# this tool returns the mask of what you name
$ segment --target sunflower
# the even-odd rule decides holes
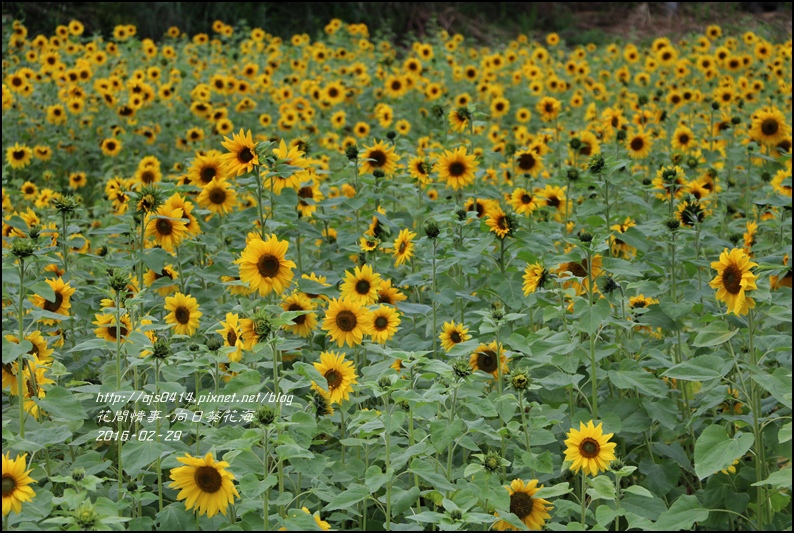
[[[504,239],[512,234],[515,230],[516,224],[516,220],[514,216],[504,212],[500,206],[497,205],[488,210],[486,223],[489,227],[491,232],[494,232],[499,239]]]
[[[430,183],[430,173],[432,169],[432,163],[428,162],[425,158],[415,157],[408,162],[408,171],[411,176],[424,186]]]
[[[197,219],[192,213],[194,206],[193,202],[188,201],[178,193],[174,193],[164,204],[174,210],[181,209],[182,213],[181,219],[185,226],[187,233],[193,235],[197,235],[201,233],[201,229]]]
[[[632,159],[641,159],[647,157],[651,152],[652,143],[650,134],[640,127],[637,130],[628,132],[625,142],[625,147],[627,148],[629,155]]]
[[[318,323],[316,313],[308,313],[298,316],[292,319],[292,323],[283,328],[302,337],[306,337],[310,335]],[[307,311],[315,309],[315,305],[308,296],[302,293],[296,293],[286,298],[282,303],[282,308],[286,311]]]
[[[54,292],[54,300],[50,301],[39,295],[34,295],[31,300],[33,305],[51,313],[54,313],[65,316],[69,316],[69,310],[71,307],[70,299],[76,290],[66,283],[60,277],[54,280],[46,279],[45,281]],[[50,318],[42,318],[41,322],[46,325],[51,325],[56,324],[57,320]]]
[[[783,260],[783,265],[784,267],[788,266],[787,272],[782,276],[770,275],[770,285],[772,290],[778,290],[782,287],[787,287],[792,288],[792,269],[788,265],[789,259],[788,254],[785,254]]]
[[[615,444],[608,441],[614,434],[603,434],[602,423],[595,427],[592,420],[586,425],[581,421],[579,430],[571,428],[570,432],[566,434],[567,438],[564,442],[567,447],[565,451],[565,461],[572,462],[570,468],[575,474],[583,469],[585,475],[596,475],[600,472],[609,470],[609,462],[616,459],[614,452]]]
[[[259,161],[256,151],[256,143],[253,141],[250,129],[246,134],[241,127],[239,134],[233,134],[232,140],[225,136],[222,146],[228,150],[229,152],[221,156],[224,166],[225,171],[230,175],[237,176],[252,171],[255,165],[259,165]]]
[[[538,262],[531,264],[527,264],[524,274],[523,292],[525,296],[528,296],[539,288],[543,288],[543,287],[549,276],[549,271]]]
[[[618,257],[623,256],[627,258],[630,258],[636,255],[636,249],[625,242],[615,235],[610,235],[610,242],[613,257]],[[636,222],[628,216],[622,224],[613,225],[610,229],[619,233],[624,233],[631,227],[636,226]]]
[[[577,295],[581,295],[590,291],[590,281],[589,276],[592,277],[593,284],[592,293],[600,292],[598,286],[595,282],[602,272],[602,257],[598,254],[594,256],[592,263],[592,271],[590,271],[587,258],[583,259],[579,262],[573,261],[561,264],[556,271],[556,272],[561,279],[569,278],[571,275],[582,280],[578,280],[564,281],[563,286],[564,290],[574,286]]]
[[[312,179],[308,184],[301,186],[297,193],[298,201],[296,208],[301,217],[310,218],[317,209],[317,204],[325,198],[319,187]]]
[[[495,378],[499,376],[499,364],[501,364],[501,371],[502,375],[507,374],[508,370],[507,360],[504,354],[503,348],[500,344],[498,351],[496,341],[492,341],[489,345],[481,344],[478,347],[470,357],[470,365],[474,371],[480,370],[489,373]]]
[[[438,335],[442,346],[446,351],[450,351],[456,345],[471,339],[471,335],[468,334],[468,328],[465,327],[463,323],[457,324],[456,324],[454,320],[443,324],[442,332]]]
[[[328,522],[321,519],[319,512],[316,512],[312,515],[318,528],[323,531],[327,531],[331,530],[331,526]],[[311,515],[311,512],[306,507],[302,507],[302,511],[306,513]]]
[[[222,216],[231,213],[237,204],[236,193],[225,179],[214,178],[211,182],[204,187],[197,199],[198,204],[214,213]]]
[[[6,161],[12,169],[21,169],[26,167],[32,162],[33,150],[25,145],[21,145],[15,142],[14,146],[9,146],[6,151]]]
[[[468,128],[471,118],[471,113],[465,105],[462,105],[451,109],[448,115],[448,121],[451,130],[459,133],[464,131]]]
[[[122,342],[127,341],[127,338],[132,329],[130,318],[126,313],[120,316],[120,323],[117,323],[115,313],[109,313],[105,314],[96,314],[94,324],[99,326],[93,330],[97,338],[116,343],[118,339]]]
[[[250,241],[244,250],[241,257],[235,261],[239,266],[241,280],[249,284],[252,289],[258,289],[261,296],[265,296],[272,291],[281,294],[289,286],[294,275],[292,269],[296,267],[295,262],[285,259],[288,246],[288,241],[279,241],[275,234],[271,234],[266,241],[256,238]]]
[[[164,265],[160,273],[158,273],[148,268],[144,276],[144,282],[147,287],[149,287],[159,279],[166,278],[173,280],[177,279],[179,276],[178,272],[174,269],[173,265]],[[177,289],[177,285],[164,285],[156,289],[156,292],[161,296],[166,296],[172,293]]]
[[[394,148],[385,144],[381,141],[377,141],[372,147],[365,146],[360,156],[361,160],[360,171],[365,174],[374,172],[376,170],[381,170],[386,175],[390,175],[395,172],[400,156],[394,152]]]
[[[377,300],[378,294],[378,290],[382,282],[380,275],[373,272],[371,265],[367,264],[360,267],[356,267],[353,273],[346,270],[345,279],[340,288],[342,298],[361,303],[363,305],[368,305],[373,303]]]
[[[544,167],[542,158],[536,152],[536,151],[530,148],[519,152],[515,154],[516,167],[516,173],[526,174],[537,177]]]
[[[192,336],[197,330],[199,326],[199,318],[204,314],[200,311],[196,298],[179,292],[173,296],[165,298],[165,310],[170,312],[165,318],[166,323],[173,325],[175,334],[187,335]]]
[[[167,251],[172,251],[187,235],[187,228],[183,218],[183,210],[179,208],[174,208],[167,204],[159,207],[155,215],[151,213],[147,216],[145,235],[148,238],[154,237],[157,244]]]
[[[541,116],[541,120],[544,122],[550,122],[555,120],[559,115],[561,108],[561,103],[553,97],[544,97],[537,103],[536,109]]]
[[[331,299],[324,319],[322,329],[328,332],[329,337],[341,347],[345,343],[351,347],[361,343],[364,333],[369,332],[371,321],[371,314],[367,308],[358,302],[348,298]]]
[[[415,245],[411,240],[418,235],[406,228],[402,230],[395,241],[393,246],[395,259],[395,266],[399,266],[406,262],[413,256]]]
[[[545,524],[545,520],[552,518],[548,512],[553,506],[547,500],[533,496],[545,485],[538,486],[538,480],[535,479],[525,483],[522,479],[514,479],[509,486],[505,486],[510,496],[510,512],[514,514],[531,530],[541,530]],[[501,520],[492,526],[496,530],[502,531],[509,530],[517,529],[505,521]]]
[[[787,138],[791,131],[790,127],[786,123],[785,116],[776,108],[765,108],[753,114],[752,119],[752,124],[749,133],[751,139],[763,144],[770,145],[775,145]]]
[[[117,156],[120,152],[122,147],[122,142],[118,139],[113,138],[109,138],[103,140],[101,144],[101,149],[104,155],[108,156],[113,157]]]
[[[513,191],[510,197],[509,204],[517,214],[522,214],[529,215],[544,203],[542,199],[534,195],[530,192],[523,188],[519,187]]]
[[[240,362],[242,358],[243,342],[242,343],[239,315],[233,313],[227,312],[225,317],[226,321],[221,321],[221,329],[215,330],[224,338],[224,346],[234,347],[236,349],[227,354],[229,361],[234,362]]]
[[[287,187],[297,190],[300,186],[301,178],[306,174],[299,169],[305,170],[310,163],[304,158],[304,152],[300,150],[298,146],[292,146],[288,147],[282,138],[279,148],[274,149],[273,153],[278,159],[276,172],[266,179],[265,184],[265,188],[271,188],[278,196],[284,188]],[[297,168],[295,169],[280,171],[277,167],[281,165]]]
[[[408,298],[403,294],[397,288],[392,286],[391,280],[384,280],[381,284],[378,290],[378,298],[376,303],[395,305],[399,302],[404,301]]]
[[[680,166],[669,166],[660,168],[657,172],[656,178],[653,179],[652,184],[655,190],[659,190],[663,192],[655,194],[658,199],[664,201],[669,201],[671,197],[680,198],[684,193],[687,187],[684,171]]]
[[[191,182],[198,187],[204,187],[213,181],[213,179],[223,179],[228,176],[224,168],[222,156],[219,152],[213,150],[204,155],[198,154],[193,160],[187,174]]]
[[[186,499],[185,503],[187,511],[195,508],[199,511],[199,515],[207,514],[210,519],[220,511],[225,517],[228,504],[234,504],[235,496],[239,498],[239,494],[233,484],[234,475],[226,470],[230,463],[224,461],[216,462],[210,452],[203,458],[193,457],[187,452],[184,456],[176,459],[186,465],[171,470],[170,477],[173,481],[168,487],[175,489],[181,489],[177,496],[177,500]]]
[[[6,452],[2,457],[2,489],[3,517],[6,517],[12,510],[17,514],[21,513],[22,502],[29,502],[36,495],[32,488],[27,486],[35,482],[29,475],[32,470],[25,470],[27,454],[19,455],[14,459],[10,459],[10,452]]]
[[[717,275],[709,284],[713,289],[717,289],[716,299],[726,303],[728,313],[733,313],[737,315],[746,315],[750,309],[755,308],[755,301],[746,295],[746,291],[757,290],[756,282],[757,276],[749,270],[758,265],[750,261],[750,257],[741,249],[734,248],[730,252],[725,248],[718,261],[711,263],[711,268],[717,270]]]
[[[22,194],[24,199],[33,202],[38,196],[38,188],[33,182],[27,181],[22,185],[20,190]]]
[[[711,212],[706,201],[700,201],[691,196],[689,196],[679,203],[676,211],[675,216],[683,226],[693,227],[698,223],[702,223]]]
[[[687,153],[697,147],[697,142],[691,129],[683,125],[676,128],[671,141],[672,149]]]
[[[566,213],[567,203],[565,192],[563,188],[551,185],[547,185],[539,194],[544,200],[545,205],[554,208],[556,212],[555,217],[561,220],[563,214]]]
[[[352,390],[352,385],[357,384],[357,377],[352,361],[344,361],[344,354],[338,354],[333,351],[328,351],[320,353],[320,361],[313,364],[316,370],[325,377],[328,386],[328,390],[321,388],[316,382],[312,381],[312,389],[316,391],[327,399],[330,404],[338,403],[349,398],[349,394]]]
[[[382,344],[393,337],[397,330],[401,321],[398,313],[395,309],[382,304],[378,309],[372,311],[371,318],[371,327],[369,333],[374,342]]]
[[[446,185],[454,190],[458,190],[472,183],[475,178],[475,172],[479,165],[474,154],[466,155],[466,147],[459,147],[452,152],[446,151],[438,158],[437,167],[440,179],[446,182]]]

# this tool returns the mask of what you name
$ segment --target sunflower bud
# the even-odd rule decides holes
[[[440,105],[436,104],[431,107],[431,113],[437,120],[441,120],[444,116],[444,108]]]
[[[640,95],[638,99],[638,104],[641,106],[645,105],[648,103],[648,99],[647,95]]]
[[[373,176],[377,179],[380,179],[384,177],[385,175],[385,173],[380,169],[376,169],[372,171]]]
[[[52,202],[57,211],[64,215],[69,215],[73,214],[75,210],[78,205],[78,201],[74,196],[70,195],[66,195],[56,199]]]
[[[408,411],[410,410],[410,404],[405,400],[401,400],[401,401],[396,404],[402,409],[402,410],[407,412]]]
[[[621,129],[621,130],[618,131],[616,135],[618,141],[624,141],[627,137],[627,133],[626,131]]]
[[[517,390],[522,391],[526,389],[529,385],[531,381],[527,374],[521,371],[516,371],[511,374],[510,378],[510,382],[513,388]]]
[[[79,505],[76,510],[74,516],[76,523],[82,530],[92,530],[99,519],[99,516],[95,510],[89,498]]]
[[[469,361],[458,358],[455,362],[453,366],[453,370],[456,376],[462,379],[467,377],[472,373]]]
[[[610,275],[602,277],[600,281],[601,286],[601,290],[603,294],[609,294],[621,288],[620,284]]]
[[[455,213],[460,221],[466,220],[467,216],[467,211],[464,209],[457,209]]]
[[[592,242],[593,238],[592,234],[584,230],[581,230],[578,235],[579,239],[582,243],[588,243]]]
[[[32,226],[28,232],[28,234],[29,238],[34,241],[38,241],[38,240],[40,236],[40,228],[37,226]]]
[[[394,141],[397,135],[395,131],[389,130],[386,134],[387,139]]]
[[[772,178],[771,174],[769,172],[765,171],[761,173],[761,179],[766,183],[770,182]]]
[[[665,223],[665,224],[670,231],[673,232],[677,231],[680,227],[680,222],[678,219],[674,218],[669,218]]]
[[[333,409],[329,401],[326,397],[321,394],[314,393],[312,396],[312,402],[315,408],[317,418],[324,416],[329,416],[333,414]]]
[[[266,405],[262,405],[256,410],[255,415],[257,422],[261,427],[266,428],[274,422],[275,418],[275,411],[271,407]]]
[[[687,166],[691,169],[696,169],[699,163],[696,157],[689,157],[686,162]]]
[[[134,481],[130,481],[127,485],[127,490],[130,492],[135,492],[138,488],[138,486],[136,482]]]
[[[455,509],[450,512],[450,517],[453,521],[457,521],[462,519],[462,511],[459,509]]]
[[[645,186],[651,185],[652,184],[652,180],[651,179],[646,177],[642,180],[642,184]]]
[[[128,282],[128,276],[120,269],[113,268],[108,270],[109,284],[113,290],[118,292],[125,291],[127,287]]]
[[[163,360],[167,358],[171,355],[171,349],[169,344],[166,339],[157,339],[153,346],[153,357],[158,359]]]
[[[601,154],[596,154],[591,156],[588,163],[588,167],[591,173],[596,174],[600,174],[605,167],[605,160]]]
[[[581,146],[581,140],[577,138],[573,138],[569,143],[569,145],[572,149],[576,150],[580,148]]]
[[[72,472],[71,476],[74,481],[78,482],[82,480],[84,478],[85,474],[85,470],[82,468],[75,468]]]
[[[378,385],[381,389],[385,391],[389,389],[392,385],[391,381],[388,376],[382,376],[378,381]]]
[[[424,227],[424,231],[427,237],[431,239],[435,239],[440,235],[440,230],[438,225],[435,221],[431,220],[426,222]]]
[[[206,343],[205,343],[209,351],[214,352],[218,350],[224,343],[217,337],[214,336],[207,339]]]
[[[510,157],[514,155],[517,149],[516,145],[513,143],[507,143],[505,147],[504,152],[506,156]]]
[[[566,176],[569,181],[576,181],[580,178],[578,169],[573,168],[569,168],[567,171]]]
[[[351,161],[353,161],[357,160],[359,153],[357,147],[354,145],[350,145],[352,146],[348,146],[345,152],[346,157]]]
[[[487,471],[492,472],[496,472],[501,466],[501,458],[498,452],[494,450],[490,450],[487,454],[483,462],[483,465]]]
[[[720,106],[719,102],[714,101],[714,102],[711,103],[711,106],[712,110],[719,110]]]
[[[31,256],[35,251],[35,246],[34,242],[28,239],[14,239],[11,249],[12,254],[22,260],[26,258]]]
[[[108,251],[108,247],[105,245],[101,245],[98,251],[97,250],[97,255],[101,257],[105,257],[107,255]]]

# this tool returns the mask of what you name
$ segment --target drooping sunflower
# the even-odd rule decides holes
[[[182,242],[188,233],[186,225],[183,216],[183,210],[179,208],[174,208],[168,204],[164,204],[158,208],[156,214],[151,213],[147,216],[147,220],[145,234],[146,238],[154,238],[157,243],[166,251],[171,251]]]
[[[187,335],[192,336],[197,330],[199,326],[199,318],[204,314],[200,311],[196,298],[178,292],[173,296],[165,298],[165,308],[169,313],[165,318],[166,323],[173,325],[175,334]]]
[[[234,347],[236,349],[227,354],[228,358],[231,362],[239,362],[242,358],[243,343],[241,333],[239,315],[237,314],[228,312],[226,315],[226,321],[221,321],[221,329],[215,330],[224,338],[224,346]]]
[[[599,472],[608,471],[610,462],[616,459],[614,452],[616,444],[608,441],[614,434],[604,434],[602,428],[602,422],[596,427],[591,419],[587,425],[580,421],[580,430],[572,429],[566,434],[567,438],[564,442],[567,447],[565,451],[565,461],[572,461],[570,468],[575,474],[583,469],[585,475],[597,476]]]
[[[226,470],[230,464],[224,461],[215,461],[211,453],[207,453],[204,458],[194,457],[187,453],[183,456],[176,459],[185,465],[171,470],[170,477],[173,481],[168,487],[181,490],[177,496],[177,500],[185,499],[186,510],[190,510],[195,507],[201,516],[205,514],[210,518],[220,511],[225,516],[229,504],[233,504],[235,496],[240,497],[233,483],[235,476]]]
[[[364,334],[370,329],[371,315],[369,310],[358,302],[348,298],[331,299],[323,322],[322,329],[327,331],[332,340],[341,347],[345,343],[352,347],[361,343]]]
[[[686,189],[687,185],[686,179],[683,168],[679,166],[668,166],[660,168],[657,172],[657,176],[653,179],[652,184],[655,190],[662,191],[655,195],[660,200],[665,201],[669,201],[672,197],[679,198],[683,195]]]
[[[144,276],[144,282],[147,287],[149,287],[158,280],[163,278],[167,278],[171,280],[176,280],[179,276],[178,272],[174,269],[173,265],[164,265],[160,273],[158,273],[148,268]],[[155,291],[161,296],[166,296],[177,290],[177,285],[172,285],[162,285]]]
[[[390,175],[395,172],[400,156],[396,154],[393,147],[388,145],[381,141],[377,141],[372,147],[364,146],[360,156],[361,160],[360,167],[360,171],[365,174],[370,173],[376,170],[380,170],[386,175]]]
[[[285,259],[288,246],[288,241],[279,241],[275,234],[271,234],[266,241],[256,238],[250,241],[244,250],[240,258],[235,261],[239,266],[240,277],[243,282],[248,283],[251,288],[259,291],[261,296],[265,296],[274,290],[279,295],[289,286],[294,275],[292,269],[296,267],[295,262]]]
[[[728,313],[733,313],[737,315],[746,315],[750,309],[755,308],[755,301],[750,297],[746,295],[746,291],[757,290],[756,282],[757,276],[751,272],[752,268],[757,266],[742,249],[734,248],[730,252],[725,248],[718,261],[711,263],[711,268],[717,270],[717,275],[709,284],[712,288],[717,290],[716,299],[726,303]]]
[[[468,155],[466,147],[460,147],[451,152],[446,150],[438,159],[436,167],[440,179],[446,183],[446,185],[454,190],[458,190],[472,183],[475,178],[475,172],[479,165],[474,154]]]
[[[360,267],[355,267],[354,272],[346,271],[345,279],[340,288],[342,298],[361,303],[363,305],[368,305],[374,303],[378,297],[378,290],[382,282],[382,277],[374,272],[371,265],[367,264]]]
[[[225,137],[222,146],[228,150],[229,152],[221,156],[225,170],[229,175],[236,176],[252,171],[255,165],[259,165],[259,161],[256,151],[256,143],[253,141],[250,129],[246,134],[241,127],[239,134],[234,134],[232,139]]]
[[[457,324],[456,324],[454,320],[443,324],[442,332],[438,335],[442,346],[446,351],[450,351],[456,345],[471,339],[471,335],[468,334],[468,329],[463,323]]]
[[[555,218],[561,220],[567,209],[567,202],[564,189],[560,187],[552,185],[547,185],[543,190],[538,193],[540,197],[544,197],[545,205],[554,208],[555,212]]]
[[[126,342],[128,336],[132,329],[130,318],[126,313],[120,316],[120,323],[116,323],[116,313],[101,313],[95,315],[96,320],[92,323],[99,326],[93,330],[97,338],[116,343],[118,338],[121,342]]]
[[[311,180],[307,183],[302,185],[298,191],[298,203],[296,208],[302,218],[310,218],[317,209],[317,203],[323,200],[324,196],[320,189],[319,185],[315,184],[314,180]]]
[[[526,297],[535,292],[538,288],[542,288],[549,276],[548,270],[538,262],[527,264],[523,278],[523,292]]]
[[[316,313],[306,313],[292,319],[292,324],[283,326],[285,329],[302,337],[307,337],[312,333],[318,322]],[[307,311],[315,309],[315,305],[307,295],[298,292],[285,299],[282,303],[282,308],[286,311]]]
[[[549,511],[553,507],[550,501],[534,496],[544,485],[538,486],[538,480],[536,479],[525,482],[520,479],[514,479],[509,486],[505,486],[510,495],[510,512],[514,514],[531,530],[541,530],[545,524],[545,521],[551,518]],[[492,527],[496,530],[503,531],[517,529],[504,520],[500,520]]]
[[[562,264],[557,268],[556,272],[561,279],[569,278],[571,275],[582,280],[572,280],[563,282],[563,288],[574,287],[577,295],[581,295],[589,291],[590,284],[589,275],[592,277],[593,285],[592,289],[593,293],[599,292],[597,278],[603,273],[602,264],[602,256],[598,254],[593,257],[591,270],[586,257],[580,261],[572,261]]]
[[[465,105],[461,105],[451,109],[447,117],[449,124],[451,130],[459,133],[465,131],[469,126],[471,118],[471,113]]]
[[[395,257],[395,266],[399,266],[406,262],[413,256],[415,245],[411,240],[418,235],[406,228],[401,231],[394,243],[393,248],[394,249],[393,253]]]
[[[211,182],[204,187],[197,199],[198,204],[202,207],[208,209],[214,213],[222,216],[231,213],[237,204],[236,193],[226,180],[214,178]]]
[[[320,362],[315,362],[314,366],[317,371],[325,377],[328,386],[328,390],[323,389],[316,382],[312,381],[312,389],[323,395],[327,399],[330,404],[339,403],[348,399],[353,385],[357,383],[357,375],[352,361],[345,361],[344,354],[338,354],[333,351],[327,351],[320,354]]]
[[[752,124],[749,132],[750,138],[762,144],[771,145],[775,145],[787,138],[792,129],[786,124],[785,116],[778,109],[773,107],[760,110],[754,113],[752,117]]]
[[[501,371],[502,375],[507,374],[508,370],[507,360],[502,346],[500,345],[497,351],[497,343],[494,341],[487,345],[481,343],[470,357],[470,365],[474,371],[480,370],[491,374],[494,378],[498,377],[499,371],[499,365],[501,365]]]
[[[630,258],[636,256],[636,249],[620,239],[619,234],[624,233],[631,227],[636,226],[636,222],[628,216],[623,223],[611,226],[610,229],[618,233],[618,235],[610,235],[610,242],[611,250],[613,256]]]
[[[371,313],[370,329],[369,334],[375,342],[383,344],[388,340],[392,338],[397,331],[401,322],[399,315],[396,309],[385,305],[382,305]]]
[[[33,305],[49,312],[65,316],[69,316],[69,310],[71,307],[70,299],[76,289],[72,288],[69,283],[64,283],[61,277],[53,280],[49,279],[45,280],[54,293],[54,300],[50,301],[39,295],[33,295],[32,300]],[[51,325],[55,324],[57,320],[49,318],[42,318],[41,322],[46,325]]]
[[[18,514],[21,513],[22,503],[31,501],[35,494],[32,488],[29,486],[35,482],[29,475],[32,470],[26,470],[26,458],[27,454],[18,455],[15,459],[11,459],[10,452],[6,452],[2,457],[2,507],[3,517],[5,517],[12,511]]]
[[[651,154],[652,142],[650,134],[640,127],[637,130],[629,131],[627,135],[624,143],[629,155],[633,159],[642,159]]]
[[[690,195],[678,204],[675,214],[676,217],[682,225],[692,227],[699,223],[702,223],[710,213],[709,205],[706,200],[700,201]]]

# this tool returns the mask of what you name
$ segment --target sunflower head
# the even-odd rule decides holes
[[[542,489],[543,485],[538,486],[538,480],[536,479],[526,482],[520,479],[514,479],[510,485],[505,487],[510,496],[510,512],[518,517],[529,530],[540,530],[551,517],[549,513],[553,506],[549,501],[536,496],[537,492]],[[515,530],[517,529],[504,520],[500,520],[494,525],[494,529],[502,531],[507,530]]]
[[[592,420],[586,425],[580,421],[580,430],[572,429],[567,434],[568,438],[564,441],[567,447],[565,451],[565,460],[571,462],[570,469],[575,473],[583,470],[586,475],[596,475],[600,472],[609,470],[609,462],[615,459],[614,449],[617,445],[608,441],[614,434],[604,434],[601,422],[597,427]]]
[[[220,511],[225,517],[228,504],[233,503],[235,497],[240,497],[233,483],[235,476],[225,469],[230,465],[224,461],[215,461],[211,453],[207,453],[205,457],[193,457],[189,454],[176,459],[185,465],[171,470],[170,477],[173,480],[169,487],[180,490],[177,496],[178,500],[186,499],[186,509],[190,510],[195,507],[201,515],[206,514],[211,518]]]

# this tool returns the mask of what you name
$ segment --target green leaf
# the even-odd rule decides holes
[[[151,248],[144,254],[144,263],[149,269],[158,274],[161,274],[164,266],[168,260],[174,261],[174,259],[168,252],[160,248]]]
[[[671,331],[675,331],[680,329],[680,325],[671,318],[662,310],[658,304],[654,304],[647,307],[648,311],[637,317],[637,321],[640,323],[662,328]]]
[[[650,498],[654,498],[654,495],[649,491],[643,487],[638,485],[633,485],[623,489],[623,493],[628,493],[633,494],[644,497]]]
[[[55,302],[55,293],[50,285],[43,281],[39,281],[29,287],[32,292],[43,297],[43,298],[49,302]]]
[[[745,455],[755,441],[753,435],[748,433],[737,433],[732,439],[727,433],[726,429],[719,425],[711,425],[704,430],[696,441],[694,457],[696,474],[701,480],[728,467],[736,460]]]
[[[792,423],[790,422],[783,426],[780,430],[778,434],[778,440],[780,444],[790,441],[792,438]]]
[[[392,494],[392,512],[394,516],[400,515],[409,509],[417,500],[420,494],[420,490],[415,485],[408,490],[393,489]]]
[[[46,397],[39,399],[34,399],[45,412],[54,420],[60,419],[65,420],[84,420],[88,417],[79,401],[65,388],[58,386],[54,386],[47,391]]]
[[[448,482],[444,476],[436,472],[432,462],[418,459],[412,459],[409,470],[428,482],[431,486],[437,490],[455,490],[455,486]]]
[[[314,459],[314,455],[312,452],[297,445],[290,443],[279,445],[276,449],[278,456],[283,460],[288,460],[294,458]]]
[[[665,372],[662,376],[688,381],[705,381],[722,378],[730,370],[732,363],[723,358],[713,355],[701,355],[674,366]]]
[[[325,512],[348,508],[365,499],[371,495],[370,489],[363,485],[356,484],[352,484],[348,489],[332,498],[328,505],[324,509]]]
[[[770,485],[778,489],[785,488],[791,490],[792,488],[792,468],[789,467],[773,473],[767,479],[751,484],[754,486]]]
[[[613,481],[607,475],[601,475],[587,480],[587,483],[591,488],[587,490],[587,494],[594,498],[599,498],[612,501],[616,499],[615,488]]]
[[[755,381],[781,403],[790,409],[792,406],[792,389],[791,372],[783,368],[778,368],[771,374],[761,372],[753,373],[752,378]]]
[[[654,397],[661,398],[666,398],[669,391],[663,382],[658,378],[649,372],[640,367],[635,361],[626,359],[621,364],[621,370],[609,370],[610,379],[615,386],[622,390],[635,390]]]
[[[448,421],[436,420],[431,423],[431,442],[438,453],[446,450],[449,444],[458,436],[464,433],[464,422],[460,419],[456,418],[451,424]]]
[[[613,522],[616,517],[625,515],[625,510],[621,508],[617,509],[618,510],[613,509],[607,505],[599,505],[596,510],[596,519],[597,523],[603,527],[607,527]]]
[[[9,364],[17,361],[20,354],[26,354],[33,349],[32,343],[28,340],[23,340],[20,344],[10,341],[3,336],[2,343],[2,348],[3,354],[2,358],[3,364]]]
[[[558,497],[573,492],[568,482],[564,482],[558,484],[547,487],[542,488],[536,493],[536,497],[545,499]]]
[[[152,441],[143,441],[131,440],[123,444],[121,456],[123,468],[129,475],[133,477],[146,470],[148,466],[157,460],[161,455],[164,449],[163,443]]]
[[[687,495],[683,495],[674,502],[669,509],[661,514],[655,524],[653,529],[657,531],[675,531],[691,529],[695,522],[702,522],[708,519],[709,515],[709,510],[703,508],[695,496]]]
[[[186,510],[183,502],[175,502],[166,507],[156,515],[156,519],[159,524],[158,530],[167,531],[195,531],[198,527],[193,513]]]
[[[607,299],[601,299],[594,305],[588,305],[586,301],[581,301],[585,307],[578,322],[581,330],[591,335],[595,333],[601,325],[604,320],[610,316],[611,312],[610,304]]]
[[[694,347],[713,347],[725,343],[738,333],[737,329],[730,330],[725,322],[719,321],[715,321],[699,331],[696,337],[692,343]]]
[[[463,476],[465,478],[469,478],[475,475],[484,470],[484,466],[478,463],[471,463],[465,468]]]
[[[366,486],[373,495],[375,493],[391,479],[394,477],[394,472],[391,468],[385,473],[381,471],[381,467],[376,465],[371,465],[367,470],[364,477]]]

